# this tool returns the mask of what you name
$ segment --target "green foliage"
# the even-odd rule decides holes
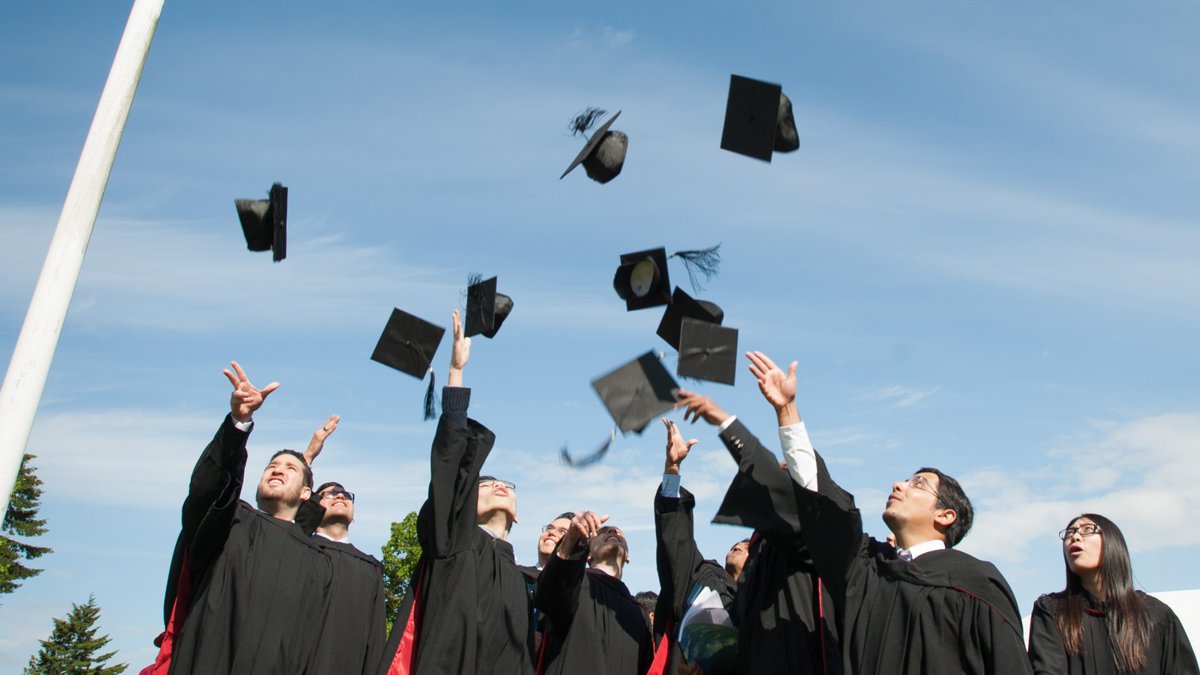
[[[25,453],[0,530],[0,594],[12,593],[20,586],[22,581],[40,574],[42,569],[26,567],[22,562],[35,559],[51,552],[51,548],[35,546],[13,537],[29,538],[44,535],[47,531],[45,520],[37,518],[43,483],[29,463],[35,456]]]
[[[110,636],[97,636],[98,629],[96,625],[101,609],[96,605],[94,596],[90,596],[86,605],[73,605],[65,619],[53,619],[54,627],[49,639],[41,641],[42,648],[32,657],[24,671],[24,675],[72,675],[79,674],[118,675],[128,669],[128,664],[109,665],[105,663],[117,653],[96,654],[110,642]]]
[[[386,613],[389,632],[414,573],[421,554],[421,550],[417,535],[417,512],[409,512],[402,521],[391,523],[391,536],[382,549],[382,562],[386,602]]]

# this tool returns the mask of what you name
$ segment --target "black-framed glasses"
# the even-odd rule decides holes
[[[1078,526],[1066,528],[1058,533],[1059,538],[1065,541],[1072,538],[1076,533],[1083,537],[1087,537],[1101,533],[1101,529],[1098,525],[1091,523],[1087,523]]]
[[[490,479],[479,482],[479,487],[485,489],[493,489],[500,486],[506,487],[509,491],[514,492],[516,491],[517,487],[514,482],[498,479]]]
[[[356,496],[351,492],[337,488],[331,488],[320,493],[320,500],[333,499],[339,496],[343,497],[350,502],[354,502]]]

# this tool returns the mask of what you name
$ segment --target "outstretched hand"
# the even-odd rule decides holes
[[[252,414],[261,407],[266,397],[280,386],[280,382],[273,382],[261,389],[255,388],[242,368],[236,361],[231,361],[233,372],[224,368],[223,373],[229,380],[234,388],[231,397],[231,414],[234,420],[243,423],[250,421]]]
[[[314,432],[309,444],[304,453],[305,460],[311,466],[313,462],[320,453],[326,440],[333,432],[337,427],[340,420],[340,416],[335,414],[330,416],[326,422]]]
[[[452,313],[453,341],[448,381],[448,386],[462,386],[462,371],[469,359],[470,355],[471,337],[465,337],[459,310],[455,309]]]
[[[662,420],[667,429],[666,459],[664,473],[678,474],[680,466],[689,453],[692,446],[698,443],[698,439],[690,439],[685,442],[675,423],[664,418]]]
[[[768,402],[777,410],[794,402],[797,390],[796,370],[798,362],[792,361],[786,374],[767,356],[763,352],[755,351],[745,353],[751,363],[748,370],[756,378],[760,391]]]
[[[686,407],[684,419],[693,423],[700,419],[714,425],[720,425],[730,416],[715,404],[710,398],[696,393],[681,390],[679,392],[679,400],[675,405],[676,409]]]
[[[585,511],[572,518],[570,526],[560,542],[557,551],[560,558],[567,559],[571,553],[581,540],[587,540],[596,535],[603,524],[609,519],[608,515],[600,516],[590,511]]]

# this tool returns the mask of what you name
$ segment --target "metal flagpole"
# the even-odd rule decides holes
[[[0,505],[7,507],[74,289],[134,96],[160,16],[164,0],[135,0],[82,151],[0,392]]]

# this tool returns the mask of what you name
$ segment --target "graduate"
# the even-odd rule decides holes
[[[726,675],[737,672],[737,631],[730,616],[736,581],[722,565],[704,558],[696,544],[694,536],[694,496],[681,485],[681,466],[697,440],[684,441],[675,423],[662,419],[668,434],[663,478],[655,495],[654,506],[658,575],[661,590],[653,616],[654,635],[658,644],[652,673],[676,674],[690,672],[689,666],[702,665],[705,675]],[[685,654],[681,644],[700,652]]]
[[[428,497],[418,513],[417,531],[423,554],[392,630],[382,671],[390,675],[461,673],[529,675],[534,671],[531,597],[507,537],[517,519],[515,484],[479,475],[496,438],[490,430],[466,416],[471,390],[463,386],[463,370],[470,356],[470,337],[464,337],[458,310],[453,311],[453,348],[447,385],[443,390],[441,415],[431,450],[431,476]]]
[[[629,562],[628,544],[620,528],[603,524],[609,519],[588,510],[573,517],[570,527],[538,578],[535,600],[536,606],[546,616],[547,624],[537,672],[549,675],[642,675],[650,666],[653,654],[651,631],[641,607],[621,580],[624,566]]]
[[[895,482],[884,511],[884,521],[896,536],[898,549],[865,535],[853,497],[833,482],[821,457],[813,450],[795,405],[795,362],[786,374],[761,352],[747,353],[761,392],[776,410],[789,471],[798,487],[794,490],[803,539],[824,585],[828,588],[837,610],[838,626],[846,672],[862,674],[972,673],[1029,673],[1019,613],[1011,589],[995,566],[954,549],[969,529],[973,515],[972,506],[956,480],[935,469],[921,468],[910,478]],[[759,442],[738,422],[705,397],[681,391],[681,404],[688,408],[685,416],[724,426],[720,436],[730,448],[759,447]]]
[[[275,453],[261,476],[256,493],[257,508],[239,500],[247,459],[246,441],[254,425],[253,415],[280,383],[274,382],[260,389],[253,385],[237,361],[224,373],[233,386],[229,413],[195,466],[182,511],[182,530],[173,556],[166,597],[166,630],[157,642],[161,648],[156,662],[142,673],[202,674],[315,673],[314,654],[328,612],[332,565],[328,557],[293,520],[302,502],[311,495],[312,474],[301,453],[287,449]]]
[[[1084,514],[1072,519],[1060,533],[1067,580],[1064,591],[1041,596],[1035,603],[1030,626],[1029,658],[1035,673],[1061,675],[1115,675],[1119,673],[1193,675],[1200,672],[1197,661],[1183,626],[1170,607],[1153,597],[1133,590],[1131,561],[1123,534],[1112,521],[1098,514]]]

